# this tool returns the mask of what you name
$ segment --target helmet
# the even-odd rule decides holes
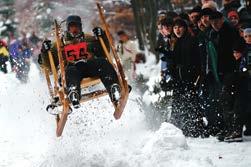
[[[81,31],[82,31],[82,27],[81,18],[79,16],[75,15],[71,15],[67,17],[66,22],[67,30],[69,30],[69,27],[71,23],[74,23],[78,25]]]

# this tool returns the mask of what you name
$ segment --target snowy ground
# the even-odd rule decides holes
[[[0,167],[165,167],[169,166],[182,167],[186,166],[191,167],[247,167],[251,166],[251,140],[240,143],[218,143],[215,138],[203,139],[186,139],[179,129],[168,123],[163,123],[159,129],[155,132],[148,129],[146,125],[144,114],[138,103],[139,96],[133,91],[130,98],[121,120],[115,121],[112,116],[113,109],[107,97],[85,103],[81,109],[72,113],[66,125],[62,138],[56,138],[55,133],[55,122],[54,117],[46,113],[45,108],[48,102],[48,94],[45,81],[40,75],[35,65],[31,65],[30,79],[29,83],[25,85],[18,82],[13,74],[9,74],[5,75],[0,72]]]

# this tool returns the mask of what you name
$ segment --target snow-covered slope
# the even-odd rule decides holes
[[[145,116],[138,102],[139,96],[134,92],[131,93],[127,106],[121,119],[117,121],[112,118],[113,108],[107,96],[90,102],[84,103],[81,109],[72,113],[66,125],[62,138],[56,138],[55,133],[55,122],[54,117],[45,112],[45,107],[48,102],[48,94],[45,81],[34,64],[31,65],[30,80],[28,84],[20,84],[12,73],[5,75],[0,72],[0,102],[0,167],[18,167],[22,166],[29,167],[161,167],[174,166],[181,167],[186,166],[197,167],[226,166],[231,167],[242,166],[251,166],[251,161],[248,155],[251,155],[250,142],[238,143],[233,144],[219,143],[214,138],[204,139],[186,139],[180,130],[168,123],[163,123],[159,129],[154,132],[146,128]]]

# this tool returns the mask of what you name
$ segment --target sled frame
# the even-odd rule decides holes
[[[53,87],[51,82],[49,69],[44,68],[44,72],[47,84],[51,99],[58,96],[63,109],[61,113],[56,115],[56,136],[59,137],[62,135],[65,125],[67,121],[68,115],[71,111],[70,103],[64,88],[66,87],[65,72],[64,62],[62,54],[63,47],[62,42],[60,38],[60,26],[56,20],[54,20],[54,33],[56,40],[57,53],[58,53],[57,57],[59,61],[59,69],[61,72],[61,82],[62,86],[59,87],[58,79],[58,75],[52,53],[48,51],[49,60],[54,82]],[[105,54],[105,56],[109,63],[112,65],[116,72],[119,82],[121,89],[121,97],[116,105],[113,103],[115,110],[113,115],[115,119],[119,119],[122,114],[128,99],[128,93],[129,95],[127,80],[126,82],[125,76],[122,65],[115,49],[113,41],[103,14],[103,12],[98,2],[97,5],[102,23],[102,26],[108,39],[108,41],[112,51],[112,54],[110,54],[106,46],[102,37],[97,37],[100,43]],[[106,90],[99,90],[90,93],[84,94],[81,98],[80,103],[82,103],[108,94]],[[92,78],[84,78],[81,82],[81,88],[84,88],[101,83],[101,81],[97,76]]]

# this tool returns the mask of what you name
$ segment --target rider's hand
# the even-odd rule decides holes
[[[96,27],[92,30],[95,37],[101,37],[104,33],[103,29],[99,27]]]
[[[48,52],[51,48],[51,40],[46,40],[44,41],[43,41],[41,49],[41,52],[46,53],[44,52]]]

